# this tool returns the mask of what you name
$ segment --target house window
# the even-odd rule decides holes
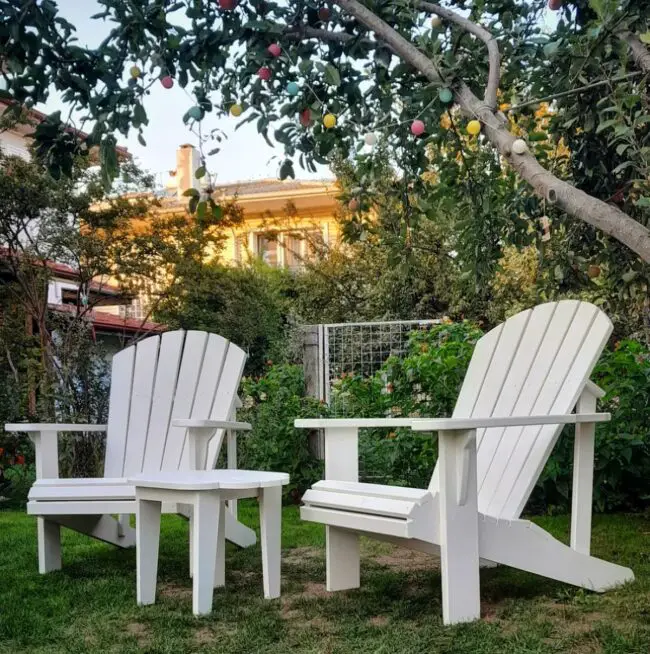
[[[304,247],[304,240],[301,235],[291,234],[292,235],[286,234],[283,238],[285,266],[290,269],[298,269],[303,265],[304,257],[303,253]]]
[[[141,320],[145,320],[146,314],[144,303],[142,297],[137,297],[132,300],[131,305],[121,305],[119,311],[122,318]]]
[[[278,242],[277,237],[270,238],[265,234],[259,234],[257,237],[257,252],[264,262],[270,266],[274,267],[278,267]]]

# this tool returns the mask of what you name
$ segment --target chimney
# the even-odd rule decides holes
[[[177,196],[179,199],[183,197],[184,192],[191,188],[199,189],[199,181],[195,176],[195,172],[200,166],[200,160],[199,153],[193,145],[189,144],[182,144],[177,151],[176,184]]]

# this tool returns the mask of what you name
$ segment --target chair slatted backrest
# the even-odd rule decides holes
[[[452,417],[498,417],[571,413],[612,331],[612,324],[608,317],[594,305],[584,302],[569,300],[544,304],[517,314],[482,337],[476,346]],[[483,429],[477,432],[477,455],[479,510],[488,515],[508,519],[519,518],[562,429],[562,425],[533,426]],[[429,489],[438,490],[438,472],[436,468]]]
[[[172,426],[173,419],[189,418],[225,420],[232,416],[246,355],[241,349],[220,336],[204,332],[179,330],[152,336],[124,349],[113,357],[105,466],[105,477],[121,477],[147,471],[186,469],[189,464],[189,455],[186,443],[186,429]],[[214,467],[224,433],[218,433],[211,442],[207,464],[209,468]]]

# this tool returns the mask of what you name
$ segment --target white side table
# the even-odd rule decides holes
[[[289,482],[289,475],[284,473],[223,469],[205,471],[183,471],[146,473],[130,478],[128,482],[135,486],[136,501],[137,575],[137,600],[139,605],[153,604],[155,600],[159,544],[161,506],[164,501],[192,505],[193,509],[191,546],[194,569],[193,580],[193,613],[200,616],[212,610],[213,588],[225,585],[225,500],[259,497],[264,597],[270,599],[280,597],[281,503],[282,486]]]

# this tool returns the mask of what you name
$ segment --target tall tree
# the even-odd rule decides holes
[[[646,77],[649,71],[648,28],[650,5],[633,0],[549,0],[549,7],[558,10],[555,28],[544,27],[543,0],[450,0],[443,5],[421,0],[298,0],[293,2],[265,0],[98,0],[104,9],[96,18],[113,21],[113,30],[97,49],[82,48],[74,41],[74,27],[58,15],[54,0],[0,0],[0,56],[10,98],[29,104],[45,100],[52,86],[62,91],[64,100],[95,122],[89,144],[98,144],[107,181],[115,172],[114,131],[124,134],[147,125],[146,98],[151,84],[186,86],[196,101],[184,118],[189,123],[199,122],[209,112],[243,114],[243,121],[256,121],[258,130],[266,139],[271,125],[287,156],[280,175],[292,175],[295,155],[306,168],[327,160],[336,149],[349,153],[378,137],[389,144],[395,163],[417,185],[427,165],[426,146],[446,142],[439,116],[454,104],[457,119],[473,136],[479,133],[499,155],[498,166],[509,164],[545,203],[618,239],[645,261],[650,261],[650,232],[646,225],[650,195],[647,180],[640,175],[650,158],[645,142],[648,136]],[[601,121],[600,131],[612,129],[611,142],[623,136],[634,146],[618,152],[630,165],[604,160],[589,162],[591,178],[606,174],[632,188],[629,206],[618,201],[597,185],[587,183],[584,175],[565,175],[551,166],[530,134],[516,134],[498,102],[507,102],[511,113],[523,112],[541,90],[566,102],[593,94],[638,96],[639,102],[622,99],[626,129]],[[78,147],[57,115],[36,134],[39,150],[57,171],[66,169],[65,158]],[[560,77],[562,83],[544,81]]]

